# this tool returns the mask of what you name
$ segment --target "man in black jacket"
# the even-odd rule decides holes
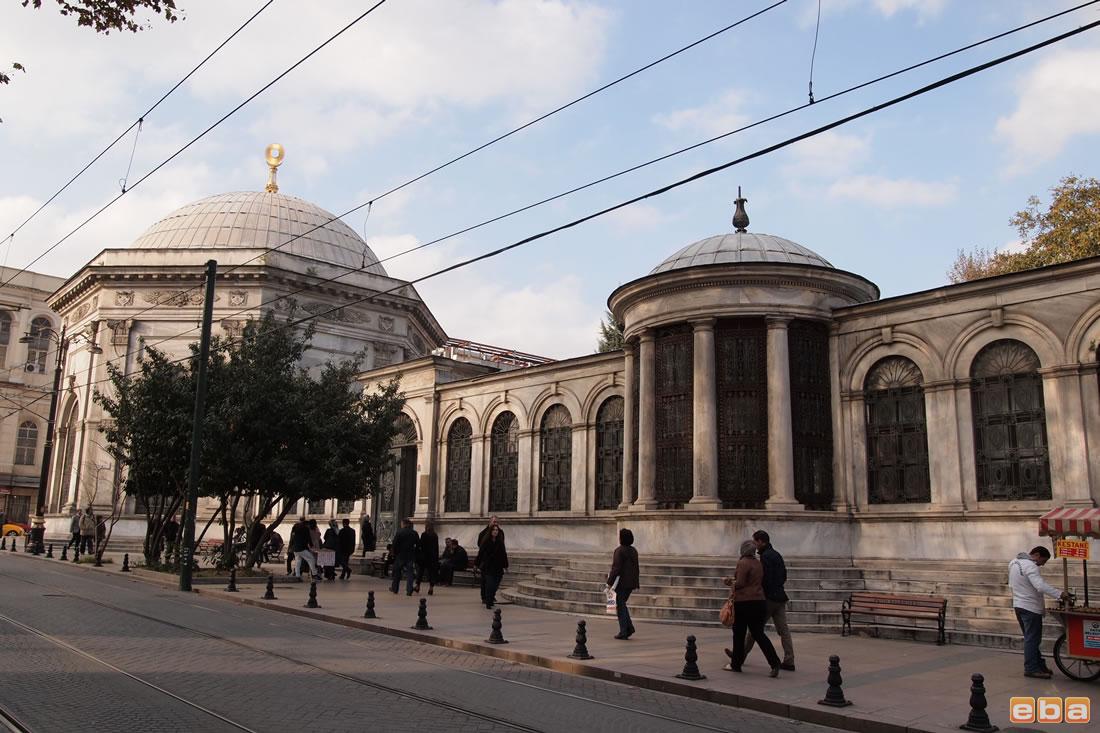
[[[394,560],[393,578],[391,585],[391,593],[398,593],[401,575],[405,573],[407,580],[406,595],[411,596],[413,592],[414,576],[414,568],[419,540],[419,536],[412,527],[411,519],[406,518],[401,521],[402,527],[395,534],[392,541]]]
[[[351,557],[354,553],[356,544],[356,532],[350,525],[349,519],[344,518],[342,523],[343,525],[338,534],[338,540],[337,563],[341,568],[340,580],[345,580],[350,579],[351,574],[351,570],[349,562]]]
[[[767,607],[765,621],[771,620],[780,636],[784,655],[779,669],[795,671],[793,643],[786,617],[786,604],[789,599],[784,589],[787,573],[783,557],[771,546],[769,534],[761,529],[753,533],[753,541],[757,547],[764,572],[763,587]],[[754,641],[750,635],[745,646],[745,659],[753,649]]]

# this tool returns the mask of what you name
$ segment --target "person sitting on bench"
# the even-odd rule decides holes
[[[446,547],[440,565],[440,582],[449,586],[453,584],[455,570],[462,571],[467,569],[469,563],[468,554],[457,539],[447,538]]]

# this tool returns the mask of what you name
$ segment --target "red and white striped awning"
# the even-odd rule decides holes
[[[1087,536],[1100,539],[1100,509],[1094,508],[1057,508],[1043,515],[1040,519],[1040,536]]]

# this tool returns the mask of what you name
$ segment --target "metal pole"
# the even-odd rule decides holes
[[[37,516],[43,519],[47,496],[47,486],[49,470],[52,453],[58,398],[62,374],[63,356],[66,347],[65,334],[65,327],[63,326],[57,344],[57,353],[51,400],[48,414],[47,427],[43,450],[37,501]]]
[[[198,490],[202,436],[202,427],[205,410],[206,385],[217,263],[214,259],[206,263],[206,285],[197,374],[191,451],[187,497],[184,504],[183,536],[180,555],[181,565],[179,589],[189,593],[192,589],[192,558],[195,533],[196,509]]]

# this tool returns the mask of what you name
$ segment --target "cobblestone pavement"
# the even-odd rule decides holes
[[[61,565],[0,557],[0,703],[36,731],[60,731],[91,726],[95,731],[170,731],[273,730],[346,731],[366,729],[484,731],[688,731],[717,730],[762,733],[827,733],[827,728],[524,665],[320,622],[173,592]],[[96,659],[84,657],[57,643],[68,645]]]

